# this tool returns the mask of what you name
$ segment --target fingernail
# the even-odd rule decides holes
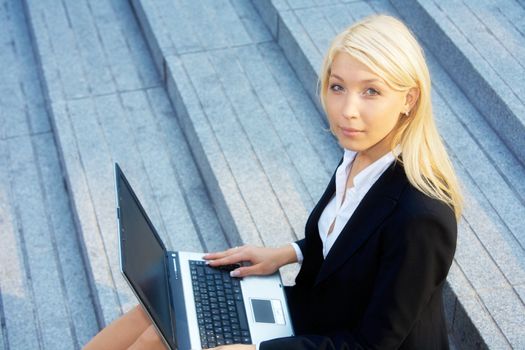
[[[208,265],[213,261],[211,260],[206,260],[205,263],[207,265]]]
[[[238,270],[232,270],[234,271],[230,271],[230,276],[233,277],[239,277],[240,273]]]

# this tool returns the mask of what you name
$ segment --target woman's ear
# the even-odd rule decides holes
[[[418,87],[413,87],[408,90],[406,94],[404,108],[405,108],[404,112],[408,114],[412,109],[416,103],[419,97],[419,93],[420,91]]]

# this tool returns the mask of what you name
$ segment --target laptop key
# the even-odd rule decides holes
[[[238,301],[237,300],[236,305],[239,316],[239,320],[241,329],[246,330],[250,329],[249,328],[247,322],[247,317],[245,312],[244,305],[242,302]]]
[[[240,280],[229,276],[229,272],[224,270],[212,268],[204,265],[201,261],[195,263],[190,270],[192,275],[194,300],[196,305],[195,309],[198,315],[198,324],[201,336],[207,337],[201,342],[203,348],[211,348],[219,345],[241,343],[249,344],[251,341],[245,309],[243,302],[242,293],[240,286]]]

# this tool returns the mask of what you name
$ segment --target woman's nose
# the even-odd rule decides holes
[[[358,97],[354,94],[346,94],[344,102],[342,108],[342,115],[346,118],[354,118],[358,116],[359,115],[358,108]]]

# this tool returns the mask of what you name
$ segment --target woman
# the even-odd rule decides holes
[[[404,24],[390,16],[378,15],[369,17],[353,25],[335,38],[325,58],[320,78],[320,98],[329,121],[330,129],[344,150],[344,155],[324,193],[307,220],[304,240],[278,248],[246,246],[204,256],[211,266],[247,261],[252,263],[231,272],[235,276],[270,274],[285,264],[301,261],[301,267],[294,286],[286,290],[296,336],[266,341],[255,345],[234,345],[218,347],[225,350],[248,349],[449,349],[443,308],[442,289],[455,252],[457,223],[461,210],[461,198],[455,174],[433,120],[431,106],[429,73],[420,46]],[[149,340],[161,347],[159,339],[139,307],[99,334],[100,339],[119,331],[129,335],[126,319],[136,318],[142,320],[128,344]]]

